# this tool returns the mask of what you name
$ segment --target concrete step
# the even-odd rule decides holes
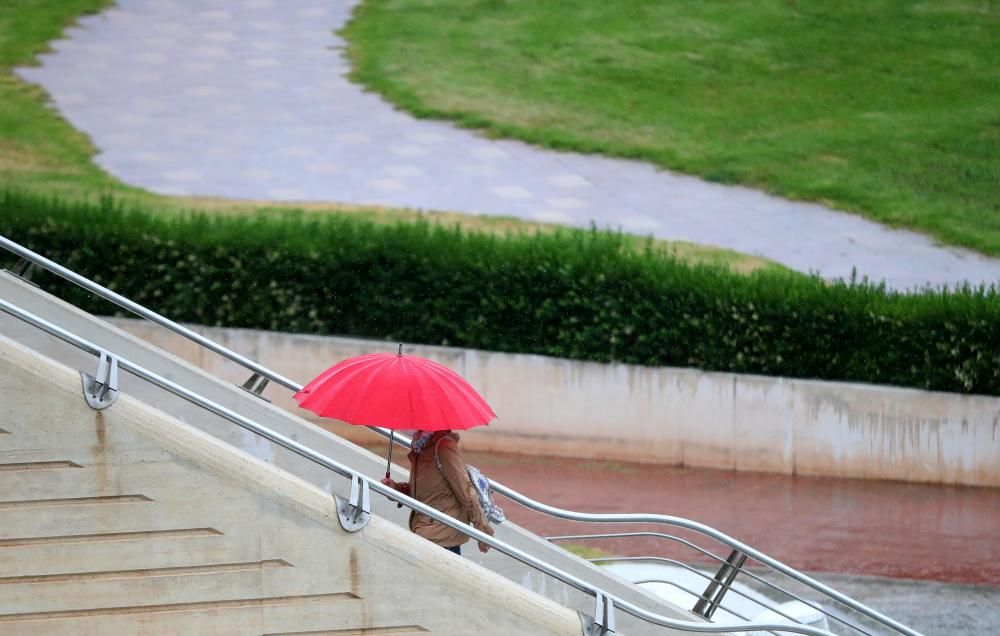
[[[226,599],[186,604],[148,604],[144,606],[121,606],[37,614],[17,614],[0,617],[0,631],[8,636],[43,636],[73,634],[77,636],[104,636],[108,634],[184,634],[244,636],[250,634],[306,633],[332,629],[349,629],[361,634],[380,634],[377,628],[398,625],[393,612],[362,612],[364,621],[359,623],[357,609],[365,604],[347,594],[334,594],[297,597],[273,597],[263,596]],[[418,628],[405,633],[428,633]]]
[[[7,431],[0,434],[0,459],[7,451],[26,450],[63,450],[86,454],[94,450],[94,460],[86,463],[104,463],[105,456],[96,452],[104,449],[109,452],[139,448],[146,448],[154,452],[160,449],[143,435],[115,419],[113,406],[106,411],[91,411],[96,414],[103,414],[100,423],[82,422],[68,422],[58,425],[54,423],[36,427],[6,421],[0,424],[0,430]],[[207,417],[225,422],[222,430],[229,430],[249,438],[261,440],[260,445],[270,443],[210,413],[205,412]]]
[[[11,546],[11,542],[22,539],[38,542],[47,537],[122,533],[180,528],[214,527],[224,534],[236,533],[244,524],[253,527],[255,520],[262,518],[268,506],[267,502],[246,498],[199,498],[178,509],[172,509],[154,500],[117,503],[118,499],[100,499],[103,503],[90,506],[74,506],[60,507],[57,514],[39,514],[38,509],[32,507],[0,511],[0,551]],[[62,543],[53,538],[47,543]]]
[[[343,535],[320,523],[296,517],[285,508],[269,500],[221,499],[206,500],[196,499],[182,506],[171,506],[167,515],[151,504],[137,504],[129,507],[149,506],[139,514],[124,514],[100,517],[84,514],[78,516],[26,515],[15,521],[28,526],[21,535],[4,514],[0,516],[0,577],[18,571],[33,574],[54,571],[51,567],[62,563],[80,570],[103,569],[100,557],[112,558],[117,565],[114,569],[130,569],[147,567],[147,553],[156,552],[170,555],[172,542],[184,547],[182,552],[225,550],[240,561],[282,558],[282,546],[287,544],[289,535],[295,537],[295,544],[311,546],[313,550],[343,540]],[[186,565],[186,561],[176,561],[163,557],[166,565]]]
[[[365,572],[391,567],[392,560],[407,553],[394,548],[381,555],[364,549],[324,551],[303,543],[283,562],[260,564],[233,564],[229,569],[217,562],[214,567],[184,572],[112,572],[101,575],[90,573],[90,578],[8,583],[0,579],[0,608],[17,606],[17,611],[0,613],[0,632],[5,634],[102,633],[295,634],[301,633],[368,634],[426,633],[413,618],[431,610],[437,624],[448,623],[448,613],[426,608],[424,598],[446,598],[455,592],[448,577],[427,576],[403,567],[405,574],[369,585]],[[496,633],[489,612],[484,612],[472,626],[467,616],[441,634]],[[468,567],[461,558],[444,555],[459,566]],[[346,609],[345,602],[361,603],[361,609]],[[398,616],[405,616],[411,622],[401,625]],[[263,622],[258,626],[252,622],[255,616]],[[359,614],[364,618],[363,624],[356,623]]]
[[[104,563],[114,563],[113,569],[130,569],[133,562],[141,563],[144,554],[151,551],[162,551],[166,544],[177,544],[181,550],[213,549],[223,544],[224,535],[214,528],[201,526],[175,526],[168,520],[163,523],[163,528],[149,528],[126,533],[59,535],[25,544],[0,547],[0,576],[11,576],[19,574],[33,574],[46,571],[54,566],[61,566],[73,570],[94,567],[100,569]],[[95,564],[94,554],[106,560]]]
[[[163,487],[176,485],[177,496],[192,499],[198,497],[224,497],[241,491],[234,479],[218,479],[204,473],[192,472],[175,460],[153,461],[140,461],[136,463],[91,465],[76,462],[64,455],[51,455],[32,467],[24,465],[6,470],[0,469],[0,476],[6,478],[1,497],[6,501],[89,496],[103,496],[125,494],[143,494],[163,500],[168,499]]]
[[[376,586],[368,583],[366,574],[390,568],[394,562],[404,567],[410,559],[408,554],[396,554],[392,545],[382,557],[344,549],[343,541],[328,540],[323,543],[300,543],[293,548],[286,539],[283,546],[273,544],[266,550],[269,554],[253,560],[239,561],[246,553],[234,552],[227,546],[193,555],[188,551],[173,553],[168,561],[161,555],[133,555],[133,567],[121,569],[121,560],[108,561],[85,568],[62,561],[49,563],[45,571],[27,566],[8,576],[0,577],[0,607],[28,608],[32,611],[48,611],[53,608],[108,607],[124,604],[141,604],[151,599],[185,602],[191,600],[228,597],[235,594],[296,595],[347,590],[364,597],[376,596],[394,598],[412,593],[414,586],[420,587],[421,594],[433,592],[447,595],[450,583],[446,577],[423,576],[417,581],[405,575],[380,580]],[[466,565],[460,557],[447,555],[442,551],[440,555],[460,566]],[[286,529],[280,534],[287,538],[292,529]],[[399,572],[413,572],[409,568],[399,567]]]
[[[315,555],[313,563],[306,561],[294,566],[281,559],[246,564],[220,563],[195,570],[164,572],[147,571],[134,573],[127,578],[110,579],[93,576],[52,582],[19,583],[0,585],[0,608],[16,607],[18,613],[34,613],[153,604],[180,605],[243,598],[304,596],[320,594],[351,594],[351,583],[348,568],[329,555],[320,553]],[[341,568],[324,572],[327,566]],[[4,619],[0,610],[0,625]]]
[[[148,445],[108,446],[79,444],[75,447],[66,447],[65,444],[71,444],[72,440],[61,440],[62,447],[53,445],[25,445],[0,451],[0,471],[23,474],[36,468],[22,464],[37,464],[47,462],[69,461],[81,466],[96,466],[122,464],[149,461],[163,461],[171,457],[168,452]]]
[[[105,440],[126,444],[133,440],[141,439],[139,434],[125,426],[116,425],[108,416],[112,411],[106,410],[91,410],[87,417],[77,421],[70,421],[57,418],[33,423],[11,419],[6,421],[2,427],[9,432],[12,440],[28,436],[34,436],[56,440],[65,439],[67,435],[73,435],[82,442],[98,443],[103,444]],[[86,403],[81,388],[78,395],[69,399],[79,399],[81,405]]]
[[[195,535],[171,540],[153,539],[97,543],[23,547],[0,552],[0,579],[21,576],[37,576],[64,573],[154,569],[191,566],[219,563],[241,563],[279,558],[274,554],[269,554],[250,542],[226,542],[224,535]]]

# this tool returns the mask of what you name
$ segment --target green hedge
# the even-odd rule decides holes
[[[289,214],[264,216],[158,215],[126,210],[107,200],[97,204],[66,203],[6,192],[0,208],[0,232],[74,270],[176,320],[211,325],[365,337],[584,359],[886,384],[995,395],[1000,394],[1000,294],[996,288],[898,294],[864,283],[827,284],[816,278],[771,270],[745,277],[719,268],[689,266],[609,232],[564,230],[553,234],[492,236],[424,223],[381,225],[344,215]],[[93,313],[112,313],[110,304],[49,276],[41,284]]]

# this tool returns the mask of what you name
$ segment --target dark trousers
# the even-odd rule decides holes
[[[462,546],[458,545],[457,546],[447,547],[445,549],[455,553],[456,554],[461,555],[461,547]]]

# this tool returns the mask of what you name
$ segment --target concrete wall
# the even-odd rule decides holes
[[[0,337],[0,392],[4,425],[0,446],[0,610],[0,632],[7,635],[158,633],[219,635],[316,633],[358,634],[528,634],[574,636],[582,632],[577,613],[421,539],[382,517],[373,517],[367,527],[353,534],[340,529],[333,499],[324,491],[125,395],[107,410],[93,411],[83,402],[78,373]]]
[[[866,385],[777,378],[617,364],[599,364],[527,355],[516,355],[440,347],[406,346],[405,351],[437,360],[460,373],[481,392],[500,417],[492,426],[475,430],[462,437],[467,448],[662,463],[752,471],[992,486],[1000,486],[1000,399]],[[351,355],[396,349],[392,343],[232,329],[193,327],[197,331],[303,384],[330,365]],[[234,383],[243,381],[248,374],[224,359],[150,323],[115,318],[116,325]],[[266,391],[275,404],[302,414],[287,391],[277,388]],[[349,438],[370,439],[368,434],[344,425],[333,430]]]

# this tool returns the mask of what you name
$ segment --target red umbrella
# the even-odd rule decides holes
[[[429,359],[402,354],[401,345],[400,352],[369,354],[343,360],[320,374],[294,396],[300,406],[320,416],[337,419],[354,425],[377,426],[392,429],[417,429],[426,431],[461,430],[489,423],[496,415],[482,397],[458,374],[446,367]],[[390,435],[389,460],[391,464],[392,439]]]

